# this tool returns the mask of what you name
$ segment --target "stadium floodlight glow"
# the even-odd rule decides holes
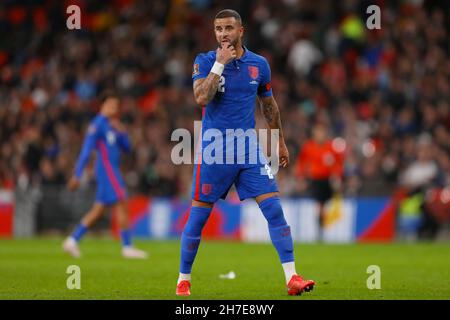
[[[373,156],[374,156],[376,149],[374,144],[373,141],[369,140],[363,143],[362,149],[362,153],[364,157],[369,158]]]
[[[343,153],[346,149],[346,140],[341,137],[337,137],[332,140],[332,147],[335,152],[339,153]]]

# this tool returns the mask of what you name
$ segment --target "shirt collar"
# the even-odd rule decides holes
[[[101,113],[99,113],[99,117],[103,120],[107,122],[109,122],[109,121],[108,117],[107,117]]]
[[[246,58],[247,60],[248,54],[248,50],[244,45],[242,46],[244,51],[242,56],[238,59],[235,59],[239,61],[245,62]]]

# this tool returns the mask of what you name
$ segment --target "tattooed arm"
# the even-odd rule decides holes
[[[213,98],[217,92],[221,75],[225,65],[227,64],[235,58],[236,58],[236,49],[227,41],[223,41],[220,47],[216,51],[216,62],[221,65],[221,69],[219,72],[218,70],[214,71],[214,67],[216,64],[213,67],[206,78],[202,78],[195,81],[193,87],[195,100],[198,105],[204,106],[210,102]]]
[[[280,114],[279,109],[277,104],[273,96],[268,96],[270,97],[258,97],[259,102],[264,116],[270,129],[279,129],[280,135],[280,139],[284,141],[284,137],[283,135]]]
[[[270,129],[279,129],[279,151],[280,165],[285,168],[289,163],[289,153],[285,143],[282,129],[281,120],[279,109],[277,104],[273,96],[267,97],[258,97],[259,102],[265,119]]]
[[[207,104],[212,100],[218,89],[219,82],[220,76],[214,73],[210,73],[206,78],[199,79],[195,81],[193,85],[194,95],[196,103],[201,106],[205,106]]]

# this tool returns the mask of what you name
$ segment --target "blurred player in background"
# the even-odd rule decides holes
[[[71,235],[63,242],[63,249],[74,257],[81,257],[78,243],[86,232],[104,213],[108,206],[116,212],[121,230],[122,248],[122,255],[126,258],[147,258],[147,253],[133,247],[131,241],[131,234],[128,223],[128,214],[126,204],[126,194],[124,181],[120,173],[120,157],[121,151],[129,153],[131,149],[131,145],[125,129],[118,118],[119,114],[120,100],[114,92],[106,92],[102,98],[102,104],[100,112],[89,125],[82,149],[78,159],[74,174],[68,184],[68,188],[72,191],[77,189],[84,169],[88,162],[91,151],[95,149],[97,154],[96,167],[97,193],[95,202],[92,208],[84,217]]]
[[[215,51],[199,54],[195,60],[193,68],[193,85],[195,100],[203,109],[202,129],[203,133],[212,128],[220,130],[225,142],[227,129],[239,129],[246,130],[255,128],[254,110],[257,97],[270,129],[276,129],[280,131],[279,151],[280,165],[285,168],[289,162],[289,155],[283,136],[278,106],[272,94],[270,68],[266,59],[248,50],[241,44],[244,30],[240,16],[235,10],[223,10],[217,14],[214,20],[214,31],[219,48]],[[278,187],[264,156],[259,156],[257,164],[250,164],[247,158],[252,156],[246,153],[245,164],[220,164],[216,163],[208,164],[203,160],[204,154],[195,154],[199,159],[194,168],[192,188],[192,207],[181,237],[181,252],[180,271],[176,291],[176,295],[190,295],[191,277],[191,270],[200,243],[202,230],[209,217],[215,202],[221,198],[225,198],[230,188],[234,183],[241,199],[254,198],[268,222],[270,237],[278,253],[285,275],[289,295],[298,295],[313,288],[315,283],[311,280],[305,280],[297,274],[294,260],[293,243],[289,226],[285,220],[279,197]],[[209,145],[202,138],[203,150]],[[227,160],[230,152],[227,145],[225,152]],[[258,146],[255,151],[262,154]],[[261,173],[266,169],[266,174]]]
[[[308,187],[314,200],[318,203],[319,209],[318,219],[319,225],[319,240],[323,241],[323,232],[325,217],[325,203],[332,198],[335,189],[339,189],[341,184],[343,165],[342,160],[342,156],[336,152],[332,145],[332,141],[329,137],[328,129],[325,124],[319,123],[312,128],[312,138],[306,141],[302,147],[297,159],[296,168],[296,173],[301,183],[308,181]]]

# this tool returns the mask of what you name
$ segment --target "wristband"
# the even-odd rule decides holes
[[[219,76],[221,76],[223,72],[225,66],[223,64],[216,61],[215,62],[210,72],[215,74]]]

